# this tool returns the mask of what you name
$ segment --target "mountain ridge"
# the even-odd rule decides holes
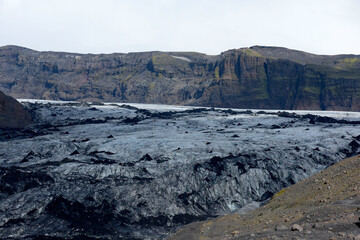
[[[37,50],[32,48],[11,44],[0,46],[0,49],[16,48],[18,49],[27,50],[39,53],[63,53],[67,54],[88,55],[106,55],[121,54],[128,55],[126,54],[149,53],[169,53],[173,54],[180,53],[188,53],[192,54],[192,53],[201,55],[210,56],[218,56],[222,54],[230,51],[241,50],[251,49],[255,51],[261,49],[276,50],[283,50],[305,54],[310,55],[326,57],[343,56],[360,56],[360,54],[341,54],[343,53],[337,54],[317,54],[304,51],[286,47],[275,46],[259,45],[255,45],[248,47],[233,48],[223,51],[218,54],[210,54],[194,51],[167,51],[159,50],[139,51],[121,52],[99,53],[83,53],[74,51],[63,51],[41,50]]]
[[[275,109],[337,110],[360,111],[360,95],[356,93],[360,85],[360,55],[317,55],[279,47],[270,47],[256,46],[225,51],[218,55],[210,55],[194,52],[163,52],[159,51],[128,53],[96,54],[84,54],[46,51],[42,52],[12,45],[0,47],[0,88],[4,93],[17,98],[31,98],[55,100],[100,101],[116,102],[152,103],[220,107]]]

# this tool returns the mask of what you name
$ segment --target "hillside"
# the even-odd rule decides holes
[[[348,110],[355,111],[360,110],[360,96],[358,92],[360,85],[360,56],[350,55],[323,56],[277,47],[255,47],[230,50],[215,56],[192,52],[156,52],[100,54],[84,54],[53,52],[40,52],[16,46],[5,46],[0,48],[0,90],[16,98],[27,98],[61,100],[105,101],[208,106],[223,107],[276,109]]]
[[[167,240],[182,240],[201,239],[205,240],[216,239],[316,239],[320,240],[325,239],[360,239],[360,190],[359,186],[360,178],[360,156],[356,156],[342,161],[303,181],[282,190],[273,196],[270,202],[264,206],[246,214],[239,215],[235,214],[215,219],[210,221],[194,223],[187,226],[172,236]]]

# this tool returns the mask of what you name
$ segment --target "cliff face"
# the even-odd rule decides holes
[[[23,127],[27,125],[31,122],[31,117],[30,113],[26,110],[25,110],[21,104],[11,97],[7,96],[1,92],[0,93],[0,129],[3,128],[19,128]]]
[[[39,52],[15,46],[0,47],[0,90],[17,98],[37,98],[59,100],[81,100],[153,103],[249,108],[296,109],[351,110],[360,110],[360,95],[356,92],[360,85],[360,56],[351,55],[321,56],[283,48],[267,47],[254,47],[227,51],[217,56],[209,56],[204,54],[189,52],[153,52],[121,54],[102,54],[98,55],[48,52]]]

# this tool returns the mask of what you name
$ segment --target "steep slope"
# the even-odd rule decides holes
[[[8,96],[7,96],[0,91],[0,129],[3,128],[19,128],[23,127],[27,125],[31,122],[31,116],[29,112],[23,108],[23,106],[13,98]]]
[[[359,186],[360,178],[360,157],[356,156],[342,161],[303,181],[282,190],[275,195],[268,204],[249,213],[237,215],[230,215],[209,221],[190,224],[169,238],[169,240],[182,240],[201,239],[205,240],[216,239],[321,239],[359,239],[360,218],[360,190]]]
[[[256,47],[230,50],[214,56],[191,52],[150,52],[122,54],[85,54],[46,52],[39,52],[15,46],[0,47],[0,90],[16,98],[35,98],[59,100],[86,100],[193,105],[225,107],[277,109],[311,109],[334,110],[351,110],[356,111],[360,109],[360,96],[357,91],[360,86],[360,57],[353,55],[321,56],[283,48],[254,46]]]

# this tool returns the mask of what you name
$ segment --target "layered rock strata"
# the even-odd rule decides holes
[[[284,48],[255,46],[255,47],[230,50],[214,56],[191,52],[158,52],[99,54],[84,54],[53,52],[39,52],[16,46],[0,47],[0,90],[16,98],[25,98],[63,100],[81,100],[150,103],[223,107],[277,109],[340,110],[360,111],[360,96],[358,92],[360,85],[360,57],[355,55],[344,55],[328,56],[316,55]]]

